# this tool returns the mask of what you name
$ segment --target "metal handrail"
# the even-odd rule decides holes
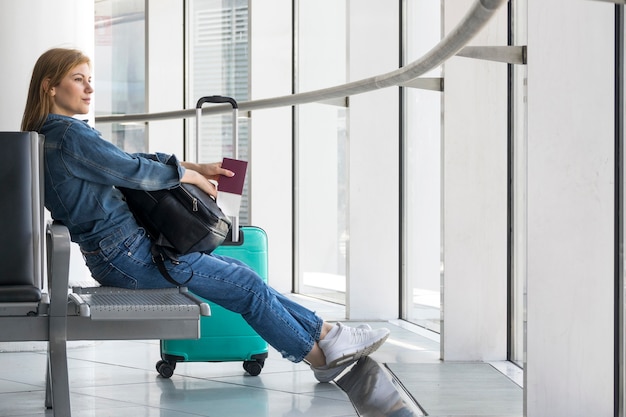
[[[434,47],[420,58],[396,70],[376,76],[328,88],[265,99],[252,100],[239,103],[239,110],[243,112],[317,102],[355,95],[383,88],[402,85],[415,79],[440,65],[459,51],[479,32],[495,13],[508,0],[476,0],[464,17],[451,32],[447,35]],[[139,114],[96,116],[96,122],[103,123],[125,123],[186,118],[190,118],[196,116],[196,108],[174,111]],[[230,106],[226,105],[209,106],[202,110],[202,115],[221,113],[230,111]]]

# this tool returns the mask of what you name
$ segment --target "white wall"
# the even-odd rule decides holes
[[[0,130],[9,131],[19,130],[33,67],[38,57],[47,50],[53,47],[71,47],[80,49],[93,59],[94,43],[94,5],[93,1],[75,0],[60,0],[52,2],[45,0],[23,0],[19,1],[2,1],[0,16],[0,52],[2,56],[2,76],[0,80]]]
[[[507,65],[500,63],[453,57],[444,64],[445,89],[444,93],[443,188],[443,289],[441,350],[443,359],[469,361],[506,359],[507,299]],[[472,40],[471,45],[507,45],[506,7],[502,7],[483,30]],[[461,0],[445,0],[444,5],[444,31],[449,32],[468,11],[468,3]]]
[[[613,91],[614,5],[586,0],[528,0],[528,237],[527,349],[525,390],[527,415],[531,417],[582,416],[613,417],[613,238],[614,234],[613,213],[614,134]]]

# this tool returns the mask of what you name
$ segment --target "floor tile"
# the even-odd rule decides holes
[[[521,417],[523,413],[523,389],[488,363],[457,363],[449,362],[434,364],[423,363],[407,364],[387,364],[388,367],[425,412],[431,416],[452,416],[456,415]]]

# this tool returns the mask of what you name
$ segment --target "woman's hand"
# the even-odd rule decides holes
[[[221,168],[221,162],[197,164],[198,163],[181,162],[181,164],[185,169],[185,173],[180,182],[196,185],[205,192],[215,198],[217,195],[217,188],[215,183],[219,178],[222,175],[229,177],[235,176],[233,172],[229,170]]]
[[[222,162],[208,163],[204,163],[202,164],[186,162],[181,162],[181,165],[187,169],[193,170],[203,175],[206,179],[218,181],[220,175],[231,177],[235,175],[232,171],[225,169],[221,168]]]

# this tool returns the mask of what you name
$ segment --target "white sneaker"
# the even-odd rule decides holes
[[[349,366],[356,362],[356,359],[344,363],[338,366],[330,367],[326,365],[321,367],[317,367],[309,366],[314,373],[315,378],[321,383],[325,383],[329,382],[333,380],[340,374]],[[367,324],[362,324],[357,327],[358,329],[371,330],[371,327]]]
[[[378,329],[354,328],[337,323],[336,328],[330,331],[324,339],[318,342],[319,346],[322,350],[326,358],[326,367],[331,368],[340,366],[346,363],[352,363],[362,357],[367,356],[375,351],[382,345],[389,335],[389,330],[385,328]]]
[[[349,366],[356,361],[349,361],[339,366],[331,367],[326,366],[320,367],[315,367],[311,366],[312,371],[313,369],[314,377],[321,383],[326,383],[330,382],[336,378],[340,374]]]

